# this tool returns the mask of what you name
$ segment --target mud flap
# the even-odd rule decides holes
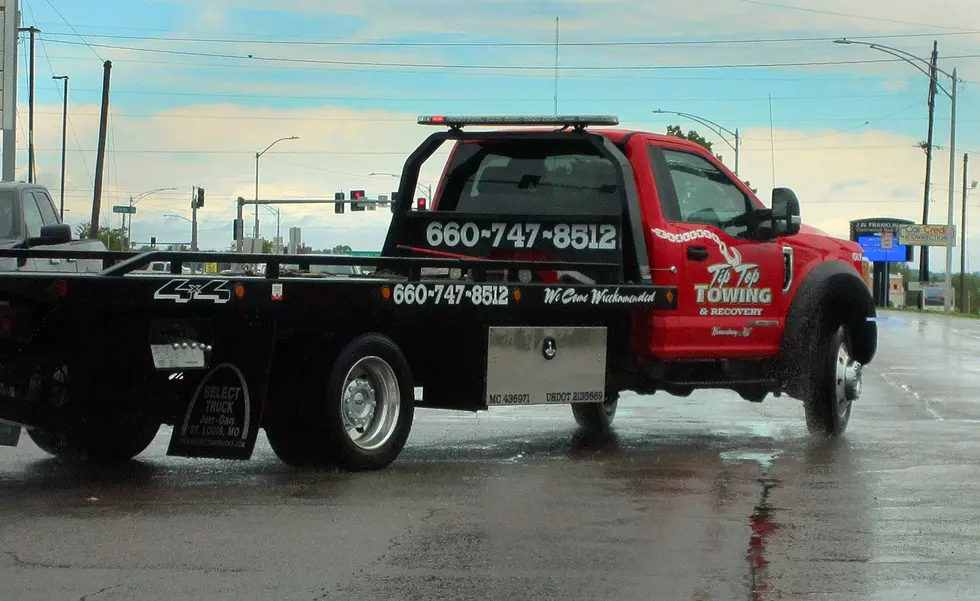
[[[185,379],[181,398],[186,400],[177,404],[174,426],[167,455],[188,457],[247,460],[251,457],[261,422],[269,379],[274,325],[251,324],[242,328],[239,322],[236,327],[221,328],[216,331],[215,342],[207,371],[182,372],[179,379]],[[172,374],[168,377],[172,380],[176,377]]]
[[[18,425],[0,421],[0,446],[16,447],[19,441],[21,432],[21,427]]]

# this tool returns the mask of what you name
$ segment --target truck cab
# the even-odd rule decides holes
[[[861,367],[872,360],[877,342],[874,305],[862,275],[861,247],[802,224],[799,201],[791,190],[777,187],[768,206],[707,149],[681,138],[612,128],[619,119],[602,116],[529,118],[426,116],[419,124],[447,126],[448,131],[431,136],[407,163],[397,197],[410,201],[420,166],[444,141],[453,145],[429,211],[452,221],[396,215],[386,243],[386,253],[525,260],[616,262],[622,283],[641,282],[677,287],[676,309],[636,311],[632,318],[629,365],[623,365],[619,386],[639,392],[663,391],[684,396],[699,388],[727,388],[754,402],[785,393],[806,402],[810,429],[835,435],[846,427],[852,402],[860,394]],[[595,274],[544,270],[524,274],[500,273],[502,279],[565,285],[595,282]],[[478,132],[462,131],[475,126],[506,127]]]

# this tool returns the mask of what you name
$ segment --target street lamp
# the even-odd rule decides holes
[[[276,235],[276,239],[281,238],[280,229],[281,213],[281,209],[268,206],[269,205],[261,205],[265,208],[276,215],[277,220]],[[276,248],[277,253],[281,252],[281,244],[277,243]]]
[[[255,154],[255,200],[259,201],[259,158],[276,144],[282,141],[289,140],[295,140],[299,138],[296,136],[291,136],[278,139],[273,142],[262,151]],[[253,235],[254,241],[258,239],[259,233],[258,204],[256,204],[254,212],[254,230]]]
[[[651,112],[659,114],[672,114],[693,120],[706,126],[719,136],[727,144],[732,148],[735,154],[735,160],[734,173],[738,176],[739,166],[740,137],[738,128],[733,131],[705,118],[688,113],[682,112],[657,109]],[[734,145],[725,137],[724,132],[734,137]]]
[[[68,94],[69,78],[66,74],[62,76],[52,76],[53,80],[64,80],[63,107],[63,121],[61,163],[60,207],[60,216],[62,222],[64,219],[64,214],[65,210],[64,206],[66,163],[66,140],[67,124]]]
[[[956,67],[951,74],[946,72],[922,58],[902,50],[870,42],[842,39],[833,41],[838,44],[854,44],[863,45],[901,59],[929,77],[932,82],[934,78],[932,69],[950,79],[950,90],[945,89],[937,80],[936,85],[951,101],[950,150],[950,160],[947,217],[947,233],[945,279],[944,283],[949,290],[952,286],[952,251],[954,240],[953,232],[954,222],[955,172],[956,149],[955,144],[956,118],[957,88],[959,82]],[[926,281],[922,278],[928,278],[928,273],[924,274],[920,273],[920,281]],[[926,65],[930,70],[928,71],[913,60]],[[924,246],[921,252],[927,252]],[[951,294],[946,297],[951,300]]]
[[[431,185],[424,186],[420,183],[416,183],[416,187],[418,191],[426,195],[427,200],[431,203],[432,199],[432,189]],[[400,178],[401,176],[397,174],[385,172],[372,172],[367,175],[372,176],[388,176],[396,178]]]
[[[171,187],[167,188],[157,188],[145,191],[134,196],[130,195],[129,204],[131,208],[142,199],[152,194],[164,191],[174,191],[178,189],[175,187]],[[126,249],[130,249],[133,214],[132,209],[128,215],[128,224],[126,228]]]

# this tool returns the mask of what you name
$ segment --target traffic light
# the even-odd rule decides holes
[[[417,200],[417,207],[419,211],[426,211],[427,209],[427,203],[426,198],[420,196]]]
[[[365,197],[365,190],[351,190],[350,195],[351,200],[354,201]],[[352,202],[351,207],[353,211],[365,211],[365,204],[357,202]]]
[[[334,209],[335,207],[335,213],[339,214],[343,214],[345,212],[345,208],[343,202],[335,202]],[[335,201],[344,201],[344,192],[336,192],[335,195]]]
[[[196,190],[196,196],[195,200],[196,208],[201,208],[204,206],[205,190],[199,186]]]
[[[234,227],[233,236],[233,240],[237,241],[242,239],[243,229],[243,219],[237,219],[237,218],[233,220],[233,229]]]
[[[151,248],[155,248],[156,246],[156,238],[155,236],[150,238],[150,246]]]

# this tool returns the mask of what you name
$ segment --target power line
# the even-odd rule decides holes
[[[843,17],[853,19],[859,19],[871,21],[933,28],[957,31],[962,32],[974,33],[977,31],[958,27],[930,24],[897,20],[878,17],[871,17],[860,15],[817,9],[801,7],[758,0],[735,0],[744,3],[797,11]]]
[[[177,50],[172,50],[103,44],[95,44],[97,47],[138,52],[183,56],[294,64],[331,65],[361,67],[381,67],[423,69],[442,69],[516,71],[554,71],[554,65],[490,65],[468,64],[410,63],[371,61],[352,61],[348,60],[271,57]],[[864,59],[758,63],[668,65],[605,65],[583,66],[558,66],[560,71],[639,71],[725,69],[775,68],[882,64],[902,62],[901,58],[889,59]],[[980,58],[980,54],[944,57],[947,59],[964,58]],[[50,40],[50,43],[68,45],[82,45],[77,42]]]
[[[223,93],[185,92],[166,90],[124,90],[113,90],[113,95],[125,94],[176,97],[233,98],[250,98],[329,101],[438,102],[466,102],[525,103],[530,101],[527,97],[496,98],[484,96],[476,97],[448,97],[337,96],[253,93]],[[650,97],[638,98],[634,96],[629,98],[578,97],[573,100],[580,102],[608,102],[648,104],[659,101],[668,102],[687,102],[717,100],[719,96],[687,97]],[[773,96],[773,100],[809,100],[920,97],[919,93],[892,93],[890,94],[862,94]],[[768,96],[746,97],[735,97],[725,96],[725,102],[745,102],[766,100]],[[89,88],[73,88],[74,92],[102,93],[100,89]]]
[[[69,27],[82,43],[92,51],[100,61],[105,62],[92,45],[85,40],[50,0],[46,0],[47,4],[53,9],[64,22]]]
[[[229,38],[182,37],[174,36],[147,36],[108,34],[91,34],[89,38],[96,39],[180,42],[186,43],[278,45],[291,46],[362,47],[424,47],[519,48],[552,47],[554,42],[514,42],[492,41],[480,42],[438,41],[420,42],[364,40],[304,40],[293,37],[276,39],[253,37],[246,39],[241,37]],[[692,40],[601,41],[562,42],[563,47],[599,48],[718,45],[749,45],[775,43],[826,42],[838,39],[843,36],[819,36],[815,37],[748,38]],[[862,35],[862,39],[889,39],[980,34],[980,30],[960,30],[946,33],[931,33],[927,32],[900,34]],[[57,32],[47,32],[49,36],[68,36],[69,34]]]
[[[287,71],[312,72],[328,74],[345,73],[363,73],[363,68],[336,66],[324,67],[279,65],[266,67],[252,64],[223,64],[181,61],[120,59],[116,58],[113,63],[129,63],[139,65],[167,65],[194,68],[215,68],[219,69],[232,68],[249,69],[253,71],[270,71],[278,74]],[[736,76],[727,74],[715,74],[711,76],[677,77],[663,76],[658,73],[655,81],[716,81],[721,80],[738,81],[791,82],[840,81],[840,77],[773,77]],[[563,79],[590,80],[626,80],[635,81],[643,75],[632,74],[619,76],[610,74],[597,75],[575,74],[562,74]],[[899,76],[849,76],[847,81],[886,81],[901,80],[912,81],[918,77],[911,75]],[[429,74],[432,70],[374,68],[371,73],[383,73],[404,75]],[[535,72],[525,73],[510,71],[505,74],[510,77],[522,77],[530,79],[538,79],[546,77],[551,81],[552,75]],[[451,74],[453,77],[499,75],[491,71],[471,72],[463,71]],[[85,60],[75,56],[51,56],[68,61]]]

